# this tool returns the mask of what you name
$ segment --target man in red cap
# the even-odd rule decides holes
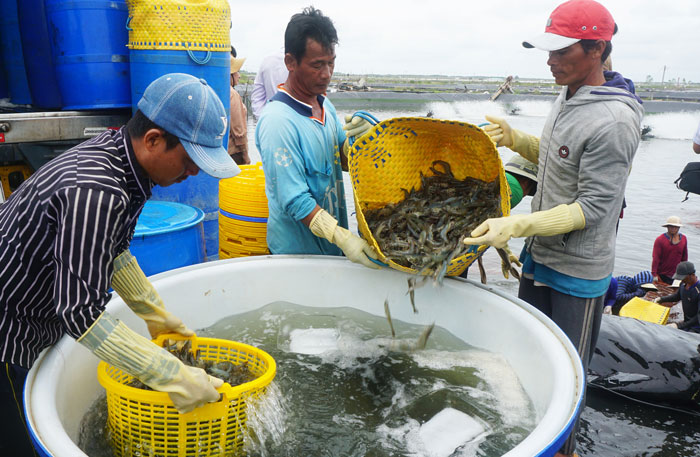
[[[611,39],[617,27],[609,11],[594,0],[572,0],[558,6],[548,18],[544,33],[522,44],[527,48],[538,48],[549,52],[548,64],[557,84],[564,86],[549,115],[540,138],[511,128],[504,120],[486,116],[490,123],[484,129],[498,146],[506,146],[539,165],[538,188],[532,200],[532,214],[488,219],[473,231],[464,244],[485,244],[503,247],[511,237],[529,237],[522,252],[523,273],[518,296],[547,315],[565,332],[578,350],[585,372],[595,347],[606,292],[610,282],[614,263],[616,224],[622,205],[626,181],[639,141],[643,108],[630,83],[617,73],[603,70],[603,64],[612,50]],[[577,420],[561,448],[558,455],[575,455]]]

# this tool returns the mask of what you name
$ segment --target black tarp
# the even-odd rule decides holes
[[[700,335],[639,320],[611,315],[604,315],[594,355],[589,366],[588,383],[630,396],[650,401],[675,404],[691,409],[700,409]]]

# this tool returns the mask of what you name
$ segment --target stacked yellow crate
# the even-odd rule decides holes
[[[219,180],[219,258],[223,259],[228,258],[270,254],[266,242],[266,235],[268,212],[267,199],[265,193],[265,180],[262,164],[259,162],[255,164],[240,166],[241,172],[237,177]]]

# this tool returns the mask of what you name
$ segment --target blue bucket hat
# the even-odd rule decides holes
[[[151,82],[138,103],[138,108],[146,117],[169,133],[178,137],[188,155],[201,170],[216,178],[230,178],[240,173],[240,169],[229,155],[222,142],[228,129],[228,117],[221,100],[205,80],[184,73],[170,73],[162,76]]]

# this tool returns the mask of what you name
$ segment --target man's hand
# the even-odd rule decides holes
[[[355,139],[359,139],[363,135],[365,134],[373,127],[372,124],[365,119],[359,116],[345,115],[345,121],[346,123],[343,128],[346,132],[346,136],[351,137],[355,137]]]
[[[666,324],[666,327],[668,327],[676,329],[678,328],[678,325],[675,323],[670,323]]]
[[[512,129],[508,123],[502,118],[486,115],[485,119],[491,123],[481,128],[483,129],[494,143],[499,147],[504,146],[509,148],[514,145]]]

